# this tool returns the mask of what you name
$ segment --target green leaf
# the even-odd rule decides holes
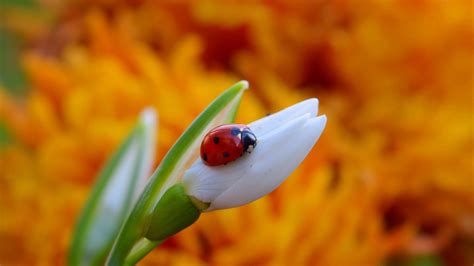
[[[444,264],[440,257],[434,254],[426,254],[424,255],[420,255],[405,257],[398,257],[392,258],[385,264],[388,266],[443,266]]]
[[[85,206],[76,227],[68,259],[69,265],[103,265],[123,222],[129,213],[134,202],[138,197],[144,186],[154,160],[154,153],[156,130],[156,114],[151,108],[143,112],[139,121],[127,138],[104,166]]]
[[[249,86],[245,80],[237,83],[225,91],[217,98],[195,119],[187,130],[182,135],[168,152],[161,162],[156,171],[151,178],[124,225],[115,243],[107,262],[108,265],[133,265],[161,242],[151,242],[144,237],[148,228],[154,209],[164,192],[179,181],[184,173],[189,164],[197,158],[199,146],[202,139],[208,130],[221,124],[233,122],[244,90]]]
[[[3,29],[0,29],[0,82],[6,90],[14,95],[21,95],[25,93],[27,88],[27,82],[25,74],[23,70],[20,65],[20,40],[13,34]]]
[[[13,137],[12,135],[3,121],[0,120],[0,148],[7,146],[13,142]]]
[[[38,5],[37,1],[33,0],[0,0],[0,7],[13,7],[30,8],[37,7]]]
[[[410,264],[410,265],[415,266],[442,266],[443,264],[442,260],[437,256],[433,255],[424,255],[426,256],[421,256],[414,258],[413,259]]]

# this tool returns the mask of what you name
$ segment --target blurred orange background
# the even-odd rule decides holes
[[[328,116],[327,128],[312,153],[281,187],[268,196],[244,207],[204,214],[196,224],[168,240],[145,258],[139,265],[471,265],[474,261],[473,94],[474,51],[473,6],[472,1],[408,0],[391,1],[323,0],[170,1],[132,0],[127,1],[45,0],[40,2],[3,0],[1,4],[0,151],[0,265],[63,265],[65,261],[74,223],[103,163],[127,134],[141,109],[150,104],[158,110],[160,118],[157,151],[159,160],[198,113],[224,89],[240,79],[248,79],[252,88],[246,93],[237,118],[238,122],[246,123],[307,98],[320,98],[320,112]]]

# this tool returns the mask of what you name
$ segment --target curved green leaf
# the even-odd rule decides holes
[[[103,168],[78,221],[74,235],[68,259],[69,265],[103,265],[123,222],[129,213],[133,203],[141,192],[144,186],[154,160],[154,150],[156,134],[156,114],[151,108],[143,112],[138,123],[124,142]]]
[[[121,265],[134,264],[143,257],[156,246],[160,242],[152,242],[144,237],[149,225],[153,210],[156,205],[165,191],[180,180],[185,170],[198,155],[199,146],[202,139],[208,130],[218,125],[233,122],[244,90],[248,88],[248,82],[242,81],[237,83],[225,91],[208,106],[192,123],[168,152],[151,178],[124,225],[115,243],[107,262],[107,265]]]

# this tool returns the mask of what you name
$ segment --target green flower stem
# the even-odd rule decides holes
[[[150,240],[146,238],[141,238],[135,245],[130,253],[127,257],[125,261],[125,265],[134,265],[136,264],[142,259],[152,250],[157,246],[163,242],[164,241],[150,241]]]
[[[193,197],[186,195],[183,184],[179,183],[171,187],[165,192],[156,206],[145,238],[140,239],[135,245],[126,259],[125,264],[128,265],[134,265],[159,244],[169,237],[188,227],[198,219],[202,211],[208,208],[210,204],[201,202]]]

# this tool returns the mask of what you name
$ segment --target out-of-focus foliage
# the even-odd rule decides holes
[[[245,207],[202,215],[196,224],[167,241],[143,261],[142,265],[366,265],[424,263],[410,257],[427,254],[430,262],[469,266],[473,262],[474,229],[472,96],[474,51],[471,1],[216,1],[86,1],[45,1],[42,9],[50,12],[43,20],[17,11],[8,13],[6,24],[27,41],[21,53],[23,66],[31,83],[27,96],[18,100],[0,91],[0,119],[14,140],[0,149],[0,264],[51,264],[64,263],[74,222],[101,165],[125,136],[139,111],[146,105],[154,105],[160,113],[160,134],[157,149],[160,159],[195,116],[222,90],[238,79],[249,79],[252,89],[245,95],[237,120],[245,123],[308,97],[319,97],[322,111],[328,116],[328,126],[317,146],[298,170],[273,194]]]
[[[19,63],[19,52],[18,48],[20,44],[17,38],[11,33],[7,31],[0,28],[0,84],[9,89],[9,91],[15,94],[22,94],[27,86],[25,75]]]

